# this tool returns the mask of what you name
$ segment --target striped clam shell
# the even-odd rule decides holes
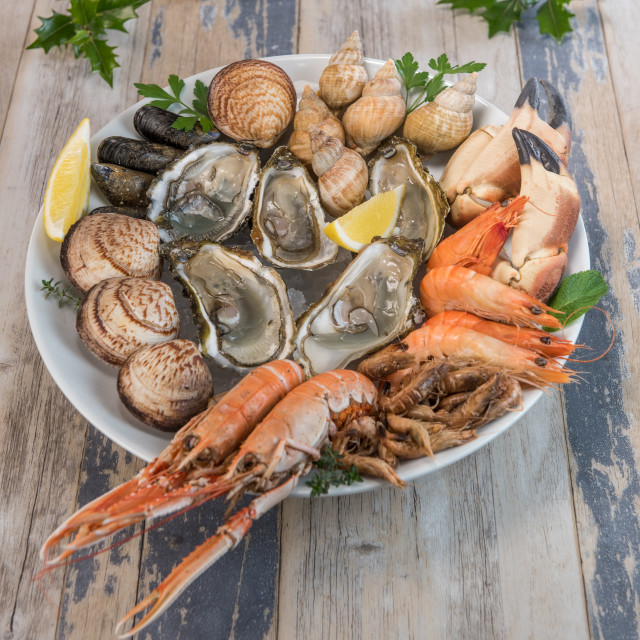
[[[280,67],[262,60],[243,60],[231,64],[221,70],[212,80],[208,94],[208,106],[210,114],[219,130],[237,141],[248,142],[260,148],[268,148],[273,146],[292,120],[295,112],[296,104],[296,91],[290,78]]]

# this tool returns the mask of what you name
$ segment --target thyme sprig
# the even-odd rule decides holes
[[[328,494],[330,487],[344,485],[350,486],[355,482],[362,482],[362,479],[356,467],[352,464],[347,469],[341,461],[345,456],[326,445],[321,456],[316,462],[317,470],[306,483],[311,489],[311,497]]]
[[[72,286],[61,288],[62,281],[53,282],[53,277],[48,280],[49,281],[43,279],[41,291],[45,292],[44,296],[46,300],[52,296],[58,299],[58,306],[61,307],[67,304],[73,304],[76,310],[82,302],[82,297],[75,294],[76,289]]]

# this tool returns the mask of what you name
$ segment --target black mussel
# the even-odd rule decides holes
[[[109,205],[107,206],[99,207],[92,209],[89,213],[89,215],[104,213],[113,213],[127,216],[133,218],[142,219],[146,219],[146,215],[147,209],[141,207],[121,206]]]
[[[179,116],[169,111],[149,105],[144,105],[134,114],[134,127],[141,136],[152,142],[170,145],[184,149],[194,146],[198,146],[219,140],[220,134],[215,128],[206,134],[198,122],[190,132],[173,128],[173,124]]]
[[[97,150],[97,156],[100,163],[116,164],[134,170],[157,174],[181,155],[183,151],[172,146],[118,136],[112,136],[101,140]]]
[[[110,203],[119,206],[125,206],[138,208],[147,207],[150,201],[146,193],[155,175],[129,169],[113,164],[106,164],[92,163],[91,168],[91,173],[95,182]]]

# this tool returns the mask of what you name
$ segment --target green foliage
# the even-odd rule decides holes
[[[316,463],[317,470],[306,483],[311,489],[311,498],[328,493],[331,486],[350,485],[356,482],[362,482],[362,479],[355,465],[345,468],[341,461],[345,456],[333,450],[327,445],[324,449],[320,458]]]
[[[42,24],[35,31],[37,38],[26,49],[43,48],[46,54],[52,47],[73,46],[75,58],[84,57],[89,60],[92,71],[98,73],[109,85],[113,87],[113,70],[120,66],[116,60],[115,47],[109,45],[105,36],[107,30],[118,30],[126,33],[125,22],[138,17],[136,10],[150,0],[71,0],[68,14],[59,13],[54,10],[52,16],[47,18],[39,17]]]
[[[514,0],[439,0],[438,4],[450,4],[452,9],[464,9],[472,13],[476,11],[480,12],[480,16],[488,23],[490,38],[500,31],[509,32],[514,22],[519,22],[523,11],[538,5],[537,19],[540,33],[550,35],[560,43],[565,34],[572,31],[569,19],[575,15],[568,10],[567,6],[572,0]]]
[[[194,98],[191,106],[181,101],[181,95],[186,83],[173,73],[168,80],[169,87],[172,93],[168,92],[156,84],[133,83],[143,97],[152,98],[151,105],[164,109],[177,105],[182,107],[179,111],[180,117],[172,124],[172,128],[188,131],[192,130],[199,120],[204,133],[208,132],[215,126],[208,114],[207,96],[208,88],[201,80],[196,80],[194,88]]]
[[[74,294],[75,289],[71,287],[60,288],[61,281],[53,282],[53,277],[47,281],[43,279],[41,291],[45,292],[45,299],[49,299],[50,295],[58,299],[58,306],[61,307],[65,304],[69,303],[74,305],[74,309],[77,309],[82,301],[82,297],[78,296]]]
[[[457,67],[451,65],[446,54],[440,55],[437,60],[432,58],[429,62],[429,67],[436,72],[432,78],[429,71],[418,71],[419,67],[418,63],[409,51],[400,59],[395,61],[396,68],[404,84],[406,94],[405,99],[407,106],[407,114],[426,102],[430,102],[442,91],[446,88],[444,81],[444,75],[481,71],[487,64],[473,61]]]

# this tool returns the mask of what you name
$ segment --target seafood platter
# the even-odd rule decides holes
[[[216,129],[181,131],[171,126],[177,116],[141,100],[93,136],[90,213],[71,226],[61,247],[48,240],[38,219],[27,254],[26,297],[31,328],[45,364],[64,393],[90,422],[125,448],[150,462],[135,478],[79,510],[48,538],[41,553],[48,568],[127,526],[224,496],[233,503],[246,491],[258,497],[236,513],[124,619],[152,607],[135,631],[160,614],[196,576],[241,539],[255,519],[289,495],[310,495],[302,479],[326,451],[365,480],[331,490],[333,495],[406,483],[472,453],[514,423],[549,387],[572,381],[575,374],[562,365],[574,348],[582,321],[563,328],[546,303],[564,275],[590,268],[577,188],[566,167],[571,144],[570,116],[561,95],[547,82],[529,79],[509,116],[475,95],[475,71],[408,115],[395,63],[365,59],[356,31],[334,55],[301,55],[242,61],[189,78],[186,92],[201,82],[208,86],[207,104]],[[328,223],[389,190],[397,190],[398,206],[388,237],[374,237],[353,255],[323,233]],[[39,290],[45,277],[66,278],[84,295],[74,323],[69,312],[53,313]],[[549,114],[542,119],[538,108],[545,93]]]

